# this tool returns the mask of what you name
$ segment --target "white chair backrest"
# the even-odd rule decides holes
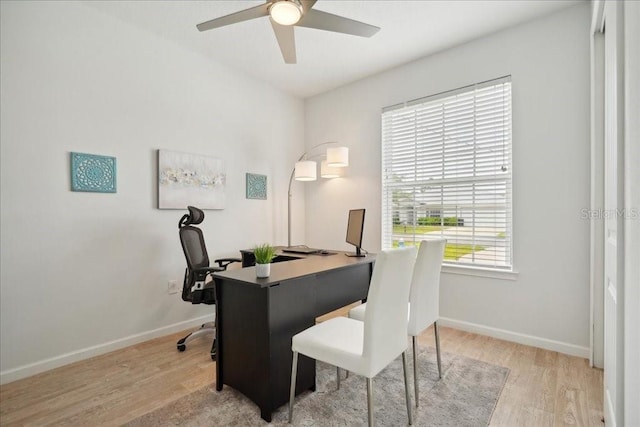
[[[439,319],[439,291],[441,268],[444,257],[444,251],[446,243],[446,239],[438,239],[436,240],[425,240],[421,242],[414,267],[409,301],[410,303],[408,330],[409,335],[416,336],[427,327]]]
[[[407,303],[409,296],[412,273],[417,250],[413,247],[383,251],[377,256],[370,284],[367,300],[367,306],[364,323],[364,332],[363,355],[369,366],[368,370],[373,376],[386,366],[407,348],[407,325],[408,307]]]

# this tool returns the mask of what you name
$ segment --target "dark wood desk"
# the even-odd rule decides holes
[[[364,258],[346,257],[342,251],[332,255],[309,255],[287,254],[301,259],[271,264],[270,278],[256,279],[255,266],[215,273],[216,288],[217,344],[216,387],[219,392],[225,384],[243,393],[260,407],[262,418],[270,423],[274,409],[288,402],[292,360],[291,341],[294,335],[315,324],[315,318],[354,302],[366,299],[375,256],[371,255]],[[308,389],[315,389],[315,361],[301,355],[299,359],[296,389],[296,395]]]

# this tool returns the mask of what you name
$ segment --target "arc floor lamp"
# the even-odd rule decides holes
[[[314,150],[322,146],[336,144],[336,142],[326,142],[314,146],[301,155],[291,172],[288,189],[288,235],[287,246],[291,248],[291,202],[292,194],[291,187],[294,178],[298,181],[315,181],[317,178],[317,163],[308,157]],[[326,151],[326,159],[321,161],[321,178],[335,178],[342,175],[341,169],[348,166],[349,160],[349,151],[347,147],[335,146],[337,147],[328,147]]]

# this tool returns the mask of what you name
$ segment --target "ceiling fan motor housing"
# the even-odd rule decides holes
[[[281,25],[293,25],[300,21],[303,14],[303,9],[298,0],[278,0],[271,4],[269,8],[269,13],[272,19],[277,23]]]

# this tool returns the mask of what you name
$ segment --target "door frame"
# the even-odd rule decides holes
[[[640,391],[640,262],[640,192],[640,166],[637,161],[640,157],[640,24],[640,2],[628,1],[623,4],[624,24],[624,97],[624,149],[624,188],[625,234],[624,251],[625,255],[624,278],[625,287],[624,330],[624,379],[623,392],[625,397],[624,414],[625,425],[640,425],[640,406],[637,402]]]
[[[618,45],[616,49],[619,85],[618,118],[618,132],[622,142],[619,146],[619,172],[621,189],[618,204],[622,209],[618,230],[620,237],[618,272],[620,293],[618,293],[621,315],[618,320],[621,356],[620,362],[616,369],[620,370],[617,403],[619,410],[616,416],[607,412],[607,402],[604,407],[608,425],[640,425],[640,407],[636,401],[640,393],[640,262],[640,184],[640,165],[637,161],[640,155],[640,71],[640,2],[621,2],[594,0],[592,4],[591,43],[591,212],[602,212],[604,205],[604,46],[605,2],[610,13],[615,13],[617,28],[608,28],[615,31]],[[591,293],[590,362],[594,367],[602,367],[604,356],[604,248],[605,241],[603,220],[590,220],[590,289]]]
[[[604,63],[604,1],[594,0],[592,4],[592,18],[590,36],[591,64],[591,133],[590,176],[591,191],[590,198],[590,212],[602,212],[604,208]],[[591,367],[604,368],[604,225],[602,221],[591,219],[590,224],[590,350],[589,362]]]

